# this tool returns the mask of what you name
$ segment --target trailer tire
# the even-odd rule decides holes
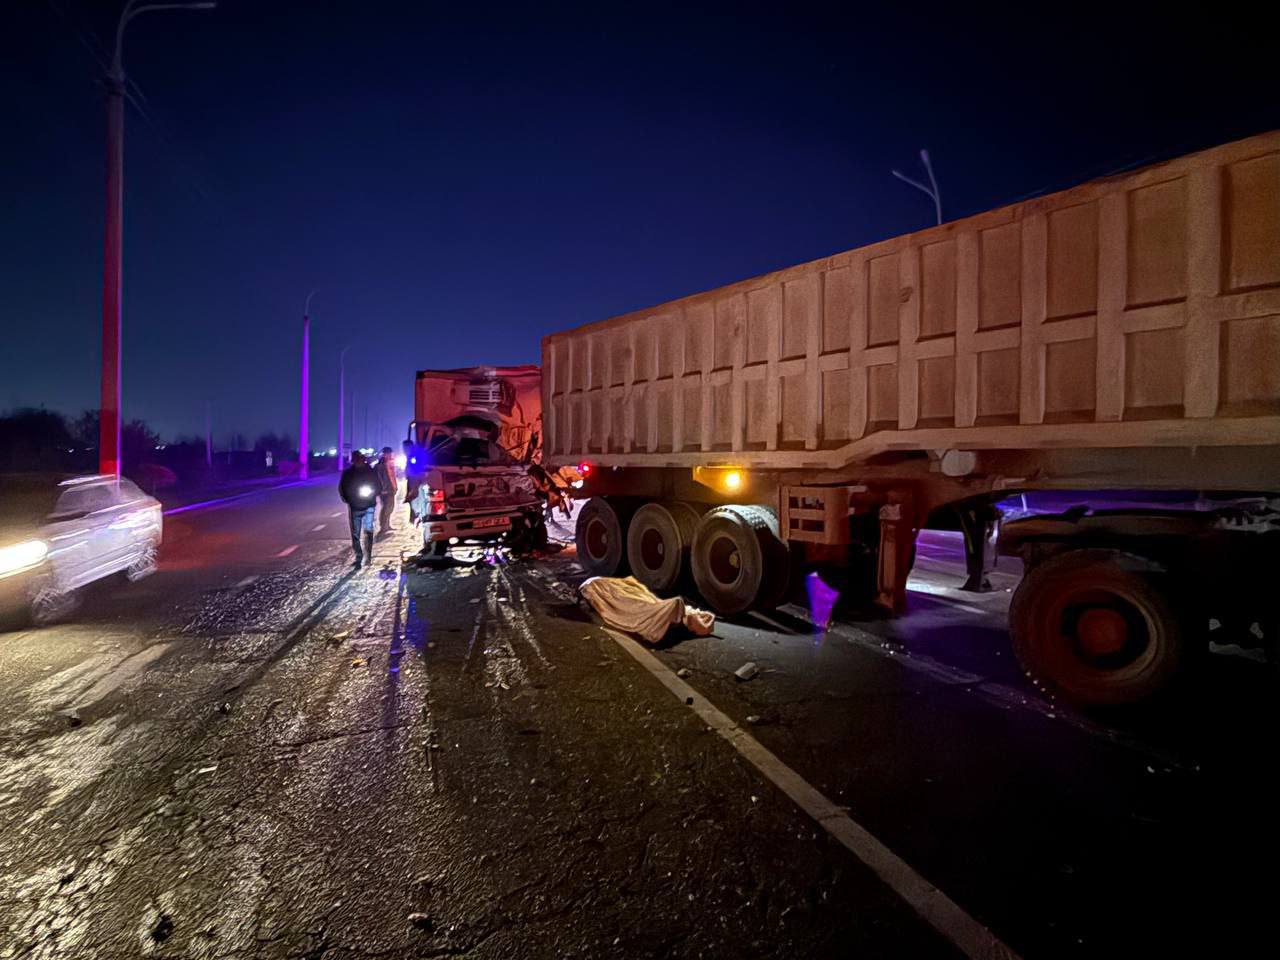
[[[627,560],[633,575],[646,586],[657,593],[668,592],[676,588],[689,565],[688,558],[699,518],[697,510],[688,503],[676,501],[656,501],[642,505],[633,516],[627,530]]]
[[[777,584],[787,550],[778,538],[776,517],[767,509],[748,506],[718,506],[703,516],[696,530],[690,557],[693,576],[701,594],[716,612],[725,615],[739,613],[762,603],[776,605],[780,596]]]
[[[764,574],[753,607],[765,611],[773,610],[785,600],[790,586],[792,569],[790,551],[781,536],[781,527],[776,511],[770,507],[757,505],[740,508],[765,525],[757,528],[758,538],[762,549],[764,561]]]
[[[589,576],[606,576],[625,575],[627,571],[626,531],[630,512],[620,510],[618,504],[604,497],[592,497],[579,512],[575,529],[575,539],[579,564]]]
[[[1110,549],[1085,549],[1061,553],[1031,568],[1015,592],[1010,611],[1010,626],[1014,652],[1029,675],[1051,691],[1082,707],[1129,706],[1150,699],[1170,687],[1188,661],[1188,645],[1177,608],[1163,585],[1161,572],[1146,559]]]

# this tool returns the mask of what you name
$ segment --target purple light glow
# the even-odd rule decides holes
[[[826,584],[816,572],[810,572],[806,578],[806,587],[808,596],[810,617],[816,628],[820,631],[825,631],[830,622],[834,606],[839,596],[839,592]]]

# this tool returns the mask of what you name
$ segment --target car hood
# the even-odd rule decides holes
[[[39,537],[43,527],[43,523],[26,520],[3,518],[0,522],[0,548],[19,542]]]

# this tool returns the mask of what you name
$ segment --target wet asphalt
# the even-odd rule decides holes
[[[169,518],[160,573],[137,584],[101,584],[69,624],[0,636],[0,957],[954,957],[960,952],[616,644],[573,594],[582,575],[569,555],[491,564],[462,551],[449,564],[401,567],[419,545],[405,528],[378,543],[374,568],[352,573],[341,506],[324,480]],[[1268,942],[1277,832],[1273,801],[1276,683],[1264,665],[1225,651],[1206,662],[1202,681],[1176,701],[1138,715],[1083,717],[1030,688],[1010,658],[1001,618],[1018,570],[997,571],[992,594],[962,594],[955,538],[927,533],[921,541],[908,616],[897,621],[848,620],[817,631],[801,595],[774,615],[720,622],[711,638],[674,638],[655,649],[662,662],[1023,957],[1256,954]],[[749,659],[761,673],[741,683],[731,673]]]

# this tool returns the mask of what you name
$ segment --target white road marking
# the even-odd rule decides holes
[[[325,528],[326,524],[321,523],[312,528],[312,532],[319,532]]]
[[[298,549],[298,543],[285,548],[276,554],[276,557],[283,558],[288,556]]]
[[[331,515],[331,518],[338,518],[340,517],[344,514],[340,511]]]
[[[652,653],[624,634],[605,627],[606,632],[643,667],[677,697],[690,704],[693,711],[795,803],[860,860],[934,928],[969,958],[1018,960],[1015,952],[832,802],[660,662]]]
[[[255,582],[260,577],[257,575],[253,575],[246,577],[234,585],[237,588],[244,588]]]
[[[950,606],[963,611],[980,615],[988,615],[990,611],[960,601],[954,596],[955,588],[931,584],[914,579],[908,581],[907,592],[924,594],[941,598],[949,602]]]

